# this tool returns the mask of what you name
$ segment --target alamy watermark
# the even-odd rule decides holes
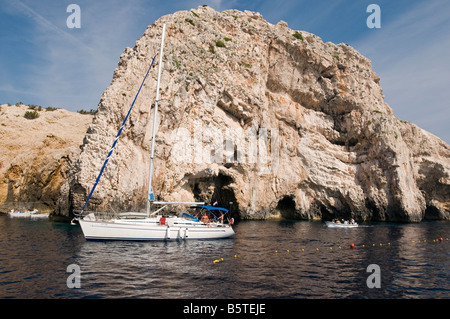
[[[66,12],[71,14],[67,17],[66,22],[67,27],[71,29],[76,28],[81,28],[81,9],[79,5],[75,4],[71,4],[67,6]]]
[[[366,281],[367,287],[372,289],[373,288],[381,288],[381,270],[379,265],[375,264],[371,264],[367,267],[366,272],[371,273],[368,277]]]
[[[375,4],[370,4],[369,6],[368,4],[366,11],[367,13],[371,13],[368,17],[366,21],[366,23],[367,27],[371,29],[376,28],[381,28],[381,9],[379,5]]]
[[[178,164],[200,164],[205,163],[209,164],[213,163],[224,164],[255,164],[258,168],[260,174],[275,174],[278,168],[280,153],[280,141],[278,128],[249,128],[245,130],[240,127],[219,129],[210,127],[204,127],[202,121],[195,121],[190,129],[186,128],[180,128],[174,131],[172,136],[173,140],[172,161]]]
[[[67,266],[66,271],[67,273],[71,273],[68,277],[66,281],[66,283],[67,287],[71,289],[74,288],[81,288],[81,271],[79,265],[75,264],[71,264]]]

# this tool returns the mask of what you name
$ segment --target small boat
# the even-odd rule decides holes
[[[8,214],[8,216],[12,218],[13,217],[27,218],[31,217],[32,214],[35,214],[39,211],[35,209],[35,210],[32,211],[26,210],[16,210],[12,209]]]
[[[8,214],[9,217],[14,218],[18,217],[19,218],[30,218],[34,219],[41,218],[48,218],[49,214],[47,213],[40,214],[38,210],[36,209],[32,210],[34,211],[24,210],[16,210],[12,209]]]
[[[326,226],[332,228],[355,228],[359,226],[356,222],[352,223],[345,223],[330,221],[325,221]]]

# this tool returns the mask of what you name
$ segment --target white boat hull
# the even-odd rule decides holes
[[[10,217],[27,218],[31,217],[31,212],[13,212],[11,213],[12,212],[8,213],[9,218]]]
[[[36,209],[32,211],[26,211],[22,212],[20,211],[16,211],[12,210],[12,211],[8,213],[8,216],[12,218],[17,218],[15,217],[22,218],[29,218],[31,217],[32,219],[43,218],[48,218],[50,214],[46,213],[38,213],[38,210]]]
[[[350,224],[336,223],[328,221],[325,222],[327,227],[336,228],[355,228],[359,226],[358,224]]]
[[[88,240],[133,240],[140,241],[163,240],[208,239],[217,239],[230,237],[234,235],[232,227],[225,225],[213,225],[209,226],[204,224],[199,223],[183,224],[180,219],[180,224],[162,225],[154,218],[132,221],[122,220],[102,221],[81,219],[79,222],[85,237]]]

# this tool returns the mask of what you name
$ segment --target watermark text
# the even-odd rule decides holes
[[[71,273],[68,277],[66,283],[68,288],[72,289],[73,288],[81,288],[81,273],[79,265],[75,264],[70,264],[69,266],[68,264],[66,271],[67,273]]]
[[[371,13],[368,17],[366,21],[366,23],[367,27],[371,29],[376,28],[381,28],[381,9],[379,5],[375,4],[370,4],[369,6],[368,4],[366,11],[367,13]]]
[[[71,4],[67,6],[66,12],[71,14],[67,17],[66,22],[67,27],[71,29],[76,28],[81,28],[81,9],[79,5],[75,4]]]
[[[172,133],[173,141],[172,160],[178,164],[200,164],[205,163],[209,164],[213,163],[224,164],[256,164],[260,174],[274,174],[278,168],[280,153],[280,141],[278,128],[249,128],[245,130],[241,128],[230,128],[220,129],[208,127],[203,127],[201,122],[197,121],[190,129],[186,128],[179,128]]]

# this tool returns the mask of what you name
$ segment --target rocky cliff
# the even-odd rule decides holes
[[[67,177],[65,173],[68,163],[78,157],[83,138],[89,125],[92,121],[92,115],[83,115],[60,109],[55,110],[34,108],[32,111],[27,105],[0,105],[0,212],[6,213],[12,209],[38,209],[42,212],[52,212],[56,205],[62,183]],[[24,118],[27,112],[29,118]]]
[[[314,219],[352,216],[359,220],[419,221],[425,218],[450,219],[450,147],[440,139],[412,124],[395,118],[391,108],[385,103],[379,77],[372,70],[370,61],[347,44],[324,43],[317,35],[290,29],[283,20],[273,26],[257,13],[232,10],[217,12],[206,6],[165,16],[149,26],[133,48],[126,48],[121,55],[111,83],[101,97],[98,112],[88,130],[78,160],[71,165],[68,179],[61,189],[61,196],[55,214],[68,215],[74,209],[81,209],[95,180],[153,56],[158,52],[163,22],[167,24],[164,53],[153,187],[158,198],[169,201],[217,201],[225,207],[231,206],[235,216],[252,219],[283,218]],[[145,206],[157,70],[155,68],[146,82],[112,157],[90,202],[90,209],[141,209]]]

